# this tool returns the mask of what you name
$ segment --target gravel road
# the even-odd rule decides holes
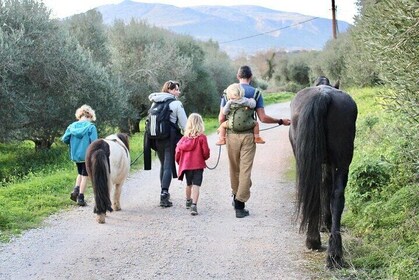
[[[79,207],[53,215],[45,221],[42,227],[28,231],[9,243],[0,245],[0,279],[203,279],[319,279],[314,272],[323,260],[323,254],[305,251],[304,235],[298,234],[298,228],[294,221],[294,182],[287,180],[284,175],[292,164],[292,150],[288,140],[288,127],[282,126],[278,128],[262,131],[261,135],[267,142],[263,145],[258,145],[252,176],[253,184],[251,197],[246,205],[251,215],[242,219],[237,219],[231,203],[231,192],[229,187],[227,155],[225,145],[221,149],[220,163],[215,170],[205,170],[197,216],[191,216],[184,206],[184,182],[173,180],[170,191],[174,207],[162,209],[159,205],[158,162],[154,162],[152,171],[140,171],[131,173],[124,187],[121,202],[123,211],[108,213],[105,224],[96,224],[92,198],[87,197],[88,207]],[[276,117],[289,117],[289,103],[267,106],[267,113]],[[216,165],[219,148],[215,144],[217,135],[208,135],[211,156],[207,163],[210,167]],[[273,125],[260,124],[262,129]]]

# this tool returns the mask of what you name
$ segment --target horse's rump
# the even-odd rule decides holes
[[[290,129],[290,139],[296,159],[297,171],[297,209],[302,218],[300,230],[304,230],[310,220],[320,224],[321,208],[321,188],[323,178],[322,165],[326,164],[335,168],[341,168],[348,169],[353,156],[353,143],[355,135],[355,123],[357,112],[355,103],[348,94],[329,86],[321,85],[304,89],[297,94],[291,103],[291,109],[292,125]]]

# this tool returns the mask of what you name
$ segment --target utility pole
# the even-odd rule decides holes
[[[335,0],[332,0],[332,24],[333,34],[333,38],[336,39],[337,37],[337,28],[336,15],[336,11]]]

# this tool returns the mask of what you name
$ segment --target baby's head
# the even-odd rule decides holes
[[[244,90],[239,83],[236,83],[229,85],[225,91],[224,92],[226,93],[228,101],[229,100],[236,100],[241,98],[244,97]]]

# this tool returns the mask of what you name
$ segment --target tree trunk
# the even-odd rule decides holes
[[[35,149],[36,151],[49,150],[51,147],[54,141],[53,139],[35,139],[37,140],[33,140],[35,144]]]

